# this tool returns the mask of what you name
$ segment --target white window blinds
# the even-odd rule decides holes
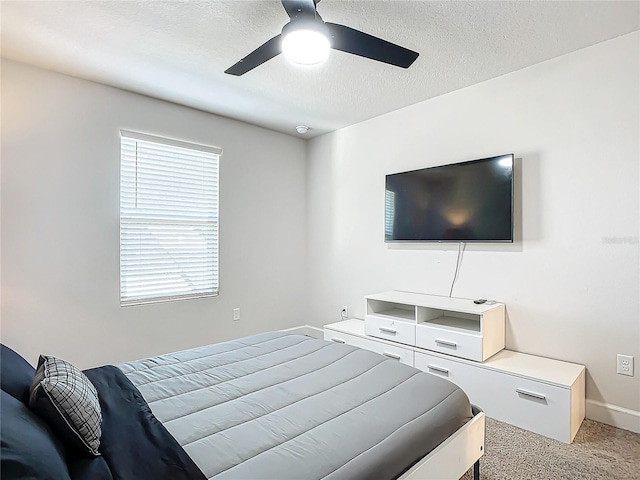
[[[120,244],[120,305],[128,305],[218,295],[218,202],[219,160],[221,149],[160,138],[121,130]]]

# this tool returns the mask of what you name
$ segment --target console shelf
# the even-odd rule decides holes
[[[499,303],[478,305],[469,299],[454,298],[405,292],[391,291],[365,297],[366,306],[365,323],[366,334],[372,336],[455,356],[481,362],[503,349],[505,344],[505,306]]]
[[[449,329],[453,331],[457,331],[465,333],[481,333],[480,322],[472,320],[448,316],[443,316],[424,322],[420,322],[416,325],[420,326]]]
[[[572,441],[585,415],[585,366],[504,350],[506,314],[504,304],[475,304],[473,300],[395,291],[366,296],[365,320],[350,319],[324,326],[324,338],[333,342],[344,343],[376,352],[434,375],[439,375],[459,385],[473,403],[481,407],[488,416],[568,443]]]
[[[391,308],[393,309],[385,310],[380,312],[376,312],[375,315],[381,318],[385,318],[389,320],[406,321],[410,322],[414,322],[415,318],[415,311],[406,310],[399,308]]]

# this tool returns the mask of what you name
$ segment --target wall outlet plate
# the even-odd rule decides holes
[[[634,376],[634,357],[632,356],[617,354],[617,373],[623,375]]]
[[[233,311],[233,321],[239,321],[240,319],[240,308],[234,308]]]

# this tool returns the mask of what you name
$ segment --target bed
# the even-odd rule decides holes
[[[463,391],[450,382],[366,350],[284,332],[272,332],[118,365],[101,367],[83,371],[97,390],[102,412],[102,433],[99,456],[79,458],[65,454],[70,479],[199,479],[379,479],[458,478],[473,465],[478,476],[478,462],[484,447],[484,414],[471,406]],[[8,473],[3,457],[3,477]]]

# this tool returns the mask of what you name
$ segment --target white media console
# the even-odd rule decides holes
[[[460,386],[468,395],[472,403],[479,406],[488,416],[567,443],[572,441],[584,418],[585,408],[585,367],[581,365],[505,350],[505,308],[504,304],[476,305],[472,300],[402,292],[387,292],[366,297],[365,320],[351,319],[323,326],[325,340],[348,344],[377,352],[432,374],[443,376]]]

